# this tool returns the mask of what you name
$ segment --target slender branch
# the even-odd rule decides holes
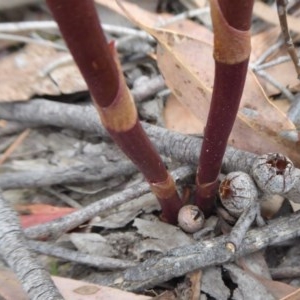
[[[298,76],[298,79],[300,79],[300,61],[297,54],[294,44],[289,32],[288,27],[286,12],[286,8],[288,1],[284,0],[276,0],[277,6],[277,10],[279,18],[281,29],[285,40],[285,44],[288,52],[293,62],[296,72]]]
[[[44,21],[41,20],[37,21],[13,22],[0,23],[0,32],[10,33],[32,31],[39,31],[43,30],[47,31],[49,30],[58,29],[57,23],[53,21]],[[112,24],[102,24],[103,30],[111,34],[120,35],[128,35],[140,38],[151,41],[154,41],[153,37],[152,37],[147,33],[141,30],[133,29],[133,28],[117,26]]]
[[[273,67],[286,62],[290,61],[292,59],[288,56],[281,56],[265,63],[259,64],[260,65],[252,64],[250,66],[254,72],[261,71],[259,70],[264,70],[268,68]]]
[[[273,45],[269,47],[266,51],[262,53],[260,57],[258,58],[257,59],[254,64],[256,65],[254,66],[258,66],[264,62],[270,55],[279,50],[280,47],[284,44],[284,40],[282,39],[281,39]]]
[[[229,252],[224,246],[227,240],[227,236],[223,236],[210,240],[198,242],[195,244],[174,249],[168,252],[164,255],[158,256],[147,260],[143,263],[111,277],[109,284],[114,285],[114,281],[118,278],[121,283],[117,287],[129,290],[142,290],[146,288],[150,288],[156,285],[176,277],[182,276],[197,269],[202,269],[210,266],[222,264],[236,259],[239,257],[253,253],[272,245],[294,238],[299,237],[300,233],[300,213],[298,212],[288,217],[280,218],[274,221],[269,225],[248,231],[244,239],[242,244],[235,254]],[[93,278],[93,282],[97,283],[97,279]]]
[[[40,99],[16,103],[0,103],[0,118],[2,119],[21,122],[25,122],[27,126],[31,123],[31,126],[47,126],[49,125],[59,127],[85,131],[97,134],[102,137],[107,138],[109,137],[108,133],[98,120],[97,112],[93,106],[83,106],[63,103]],[[147,134],[158,149],[160,153],[167,157],[171,157],[180,162],[186,164],[196,165],[202,144],[203,139],[199,137],[176,133],[169,130],[142,122],[144,128]],[[222,172],[227,173],[239,170],[249,174],[252,164],[257,155],[228,146],[223,160],[223,167]]]
[[[63,299],[53,282],[50,276],[38,262],[36,257],[33,254],[28,245],[20,226],[18,217],[15,211],[13,211],[0,193],[0,253],[19,279],[24,289],[31,299],[36,300],[52,299],[55,300],[63,300]]]
[[[30,132],[30,129],[27,129],[23,131],[14,141],[6,150],[0,157],[0,165],[2,165],[13,153],[23,142],[28,136]]]
[[[239,248],[243,241],[245,235],[248,230],[255,219],[257,212],[257,203],[254,203],[244,210],[244,211],[238,219],[236,223],[232,229],[230,233],[227,241],[225,246],[229,251],[234,252]]]
[[[61,259],[91,266],[103,270],[117,270],[124,269],[135,266],[137,264],[132,261],[125,260],[112,258],[108,257],[103,257],[92,255],[85,253],[65,248],[58,246],[45,242],[33,241],[29,241],[28,243],[31,248],[35,251],[44,254],[56,257]]]
[[[18,167],[13,167],[13,170],[5,172],[5,176],[0,176],[0,188],[5,189],[36,187],[49,186],[57,184],[78,183],[106,180],[114,176],[127,175],[133,174],[136,170],[135,166],[130,161],[124,161],[112,162],[108,164],[102,162],[88,161],[80,161],[78,156],[73,163],[69,162],[66,166],[62,165],[56,166],[44,164],[38,165],[30,170],[18,169]]]
[[[67,50],[65,46],[46,40],[31,38],[24,36],[12,34],[2,33],[0,33],[0,40],[2,40],[18,42],[33,44],[37,44],[42,46],[54,48],[60,50],[66,51]]]
[[[106,198],[95,202],[81,209],[53,221],[43,224],[31,227],[26,229],[25,233],[28,238],[35,239],[56,239],[64,233],[69,231],[88,221],[99,214],[99,213],[104,211],[115,207],[131,200],[138,198],[146,193],[150,192],[149,184],[145,183],[140,183],[142,184],[137,184],[121,192],[115,194]],[[175,178],[184,178],[191,175],[193,171],[188,167],[182,167],[172,173]]]
[[[97,112],[93,106],[83,106],[63,103],[40,99],[36,99],[26,102],[4,103],[0,103],[0,118],[2,119],[21,122],[25,122],[27,126],[47,126],[49,125],[59,127],[85,131],[95,133],[101,137],[108,138],[109,136],[106,130],[99,122]],[[196,165],[197,163],[203,139],[199,137],[176,133],[169,130],[142,122],[144,128],[147,134],[158,149],[160,153],[167,157],[171,157],[180,162],[186,164]],[[222,172],[227,173],[239,170],[249,174],[254,160],[258,155],[227,146],[223,162],[223,167]]]
[[[58,199],[62,201],[62,202],[66,204],[70,207],[75,208],[80,208],[84,207],[72,198],[71,197],[57,191],[53,188],[49,187],[45,187],[41,190],[49,194],[54,196]]]

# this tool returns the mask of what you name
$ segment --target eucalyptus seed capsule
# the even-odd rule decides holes
[[[243,172],[237,171],[239,172],[232,172],[226,175],[222,181],[219,188],[219,192],[221,201],[223,205],[232,216],[239,217],[243,212],[247,208],[258,198],[258,194],[257,189],[254,182],[251,177],[247,174]]]
[[[180,210],[178,216],[178,224],[180,228],[186,232],[190,233],[194,233],[198,231],[203,227],[205,220],[204,214],[203,213],[197,206],[191,205],[184,205]]]
[[[252,169],[252,175],[256,183],[263,192],[271,194],[284,194],[291,190],[295,183],[295,178],[294,173],[295,169],[293,164],[291,160],[287,157],[279,153],[269,153],[258,157],[254,162]]]

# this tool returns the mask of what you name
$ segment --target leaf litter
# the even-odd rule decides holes
[[[0,98],[0,102],[21,101],[29,100],[33,96],[51,95],[55,96],[63,94],[86,91],[87,87],[81,76],[77,67],[71,61],[71,65],[62,65],[45,74],[43,70],[49,65],[62,58],[66,53],[57,50],[53,48],[31,44],[16,52],[11,54],[4,59],[0,59],[0,68],[2,71],[0,75],[0,87],[1,93]]]
[[[151,27],[160,23],[166,17],[170,19],[171,15],[160,16],[155,13],[142,10],[136,5],[128,3],[130,13],[147,25],[148,32],[154,35],[159,41],[157,56],[157,61],[173,94],[169,97],[164,113],[167,126],[188,133],[202,133],[209,105],[213,77],[212,38],[210,31],[196,23],[188,20],[169,25],[167,29]],[[73,245],[81,252],[119,257],[130,257],[136,260],[143,260],[156,253],[164,253],[176,247],[193,243],[192,237],[182,232],[176,227],[160,222],[155,213],[158,208],[155,199],[149,195],[142,199],[123,205],[98,217],[69,235]],[[0,68],[7,70],[9,80],[3,86],[2,101],[28,100],[35,95],[46,95],[51,96],[86,91],[86,87],[75,65],[60,66],[41,78],[40,74],[46,67],[59,59],[67,53],[30,44],[0,62]],[[279,136],[274,143],[274,137],[278,132],[294,130],[294,125],[266,97],[265,92],[270,96],[277,92],[273,87],[264,84],[262,89],[254,75],[250,72],[248,78],[248,87],[245,91],[246,98],[240,112],[241,120],[231,140],[234,146],[254,152],[266,152],[274,148],[285,151],[299,161],[297,146],[283,141]],[[228,299],[233,292],[234,299],[241,299],[243,294],[253,295],[253,286],[257,287],[260,295],[267,299],[276,299],[273,294],[279,295],[275,281],[255,277],[249,270],[232,265],[224,265],[224,269],[214,267],[204,270],[202,276],[197,275],[196,284],[192,284],[192,292],[197,290],[197,285],[201,281],[201,291],[218,299]],[[150,299],[150,297],[136,295],[78,281],[55,277],[54,279],[66,299],[93,299],[91,295],[105,299]],[[44,140],[40,142],[43,148],[60,154],[60,158],[50,159],[50,164],[73,163],[70,156],[76,159],[82,148],[80,137],[70,137],[64,132],[49,136],[53,144],[48,145]],[[80,192],[80,186],[74,189],[69,185],[54,186],[78,201],[88,203],[125,187],[124,179],[108,188],[96,189],[86,186],[84,193]],[[282,76],[291,67],[289,62],[279,68],[273,67],[272,75],[278,74],[284,85],[292,83],[292,75]],[[182,125],[177,124],[179,117],[175,115],[174,110],[179,104],[175,102],[174,94],[184,105],[186,113],[182,118]],[[28,154],[31,161],[22,159],[24,150],[20,149],[21,160],[19,166],[34,168],[35,153]],[[28,202],[41,201],[46,198],[43,190],[35,189],[35,198],[31,193],[27,194]],[[181,291],[179,284],[173,291],[183,299],[183,290],[187,292],[190,284],[185,282]],[[94,137],[84,137],[84,145],[93,148],[94,142],[103,143]],[[188,124],[184,121],[192,118],[190,114],[199,111],[197,101],[201,101],[202,112],[196,115],[196,119]],[[60,200],[52,196],[51,201],[61,213],[65,213]],[[122,14],[125,14],[111,1],[98,1]],[[288,284],[279,297],[295,293],[295,289]],[[108,150],[104,147],[94,151],[94,158]],[[46,156],[39,168],[48,168],[49,156]],[[265,43],[260,51],[256,52],[257,58],[270,44]],[[13,157],[3,167],[8,168],[15,162]],[[235,284],[235,288],[228,287],[227,277]],[[99,183],[99,186],[110,186],[110,180]],[[80,273],[82,267],[76,266],[73,271]],[[264,31],[260,41],[271,33]],[[59,262],[57,267],[62,269],[64,262]],[[254,39],[253,45],[254,51],[258,45]],[[23,209],[30,210],[30,205],[26,204]],[[133,175],[135,179],[142,180],[139,175]],[[27,145],[31,143],[34,139],[29,139]],[[21,190],[21,194],[26,194],[26,190]],[[41,223],[37,217],[34,222]],[[1,268],[1,277],[5,273]],[[15,291],[12,286],[9,291]],[[77,145],[72,147],[77,140]],[[252,99],[258,100],[253,103]],[[16,284],[15,278],[12,282]],[[0,293],[5,289],[0,289]]]
[[[167,84],[178,100],[190,110],[202,123],[201,132],[203,132],[209,109],[212,90],[214,61],[212,55],[212,45],[201,37],[196,38],[192,37],[188,34],[182,34],[166,29],[150,27],[146,24],[139,21],[123,6],[123,10],[132,21],[157,39],[158,43],[157,50],[157,59],[158,65],[165,78]],[[279,134],[282,132],[295,130],[295,127],[289,119],[269,100],[253,73],[249,71],[246,81],[239,112],[230,139],[230,143],[236,147],[245,150],[257,153],[265,153],[270,152],[274,148],[292,158],[295,162],[300,162],[299,151],[299,146],[295,143],[286,140]],[[251,142],[255,139],[257,143]],[[247,114],[248,110],[252,114]],[[244,138],[246,133],[247,139]],[[251,143],[247,143],[250,139]]]

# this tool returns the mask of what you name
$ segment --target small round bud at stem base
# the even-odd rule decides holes
[[[203,212],[196,206],[192,205],[184,205],[180,210],[178,216],[178,224],[180,228],[186,232],[191,233],[193,233],[198,231],[203,227],[205,219],[204,216]]]

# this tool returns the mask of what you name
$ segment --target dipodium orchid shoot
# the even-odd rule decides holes
[[[107,44],[106,39],[97,14],[93,0],[70,0],[66,1],[56,0],[47,0],[47,3],[57,23],[70,51],[86,82],[103,124],[113,139],[123,151],[137,166],[144,175],[151,186],[152,190],[159,200],[162,210],[162,218],[169,223],[176,224],[178,212],[182,205],[181,201],[176,190],[175,184],[172,178],[166,169],[158,153],[148,138],[140,124],[136,108],[131,94],[124,79],[115,49],[113,44]]]
[[[195,203],[207,216],[212,211],[214,200],[219,185],[218,178],[228,139],[232,129],[238,110],[243,91],[251,48],[250,39],[250,29],[253,4],[253,0],[248,1],[232,0],[210,0],[211,12],[214,34],[214,48],[215,72],[212,98],[208,117],[204,133],[203,143],[200,154],[196,180],[197,189]]]

